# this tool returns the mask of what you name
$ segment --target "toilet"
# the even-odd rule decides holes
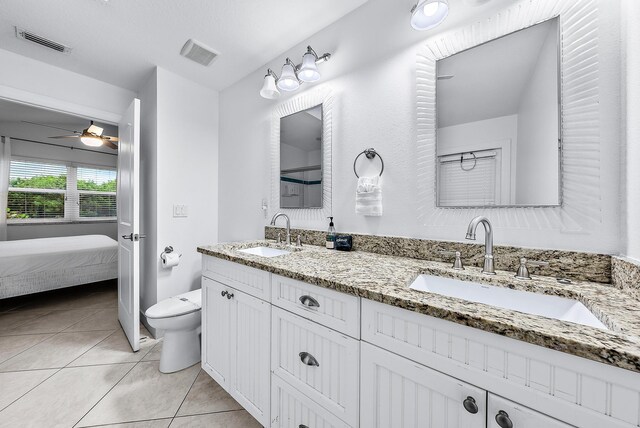
[[[164,342],[162,348],[159,370],[163,373],[172,373],[191,366],[201,360],[200,336],[199,338],[201,322],[201,290],[198,289],[169,298],[159,302],[146,310],[145,315],[150,326],[164,331]]]

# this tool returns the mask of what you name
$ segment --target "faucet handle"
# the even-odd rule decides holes
[[[297,235],[296,246],[301,247],[302,247],[302,243],[301,236],[300,234]]]
[[[279,245],[282,241],[281,233],[279,232],[277,236],[277,242]]]
[[[465,269],[463,263],[461,259],[461,252],[459,251],[440,251],[440,254],[448,256],[455,256],[455,259],[453,263],[452,268],[458,270],[463,270]]]
[[[536,261],[532,260],[528,261],[524,256],[520,260],[520,266],[519,266],[515,276],[518,279],[526,280],[530,280],[531,278],[527,264],[533,267],[549,266],[549,263],[544,261]]]

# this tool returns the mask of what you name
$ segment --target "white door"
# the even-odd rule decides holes
[[[139,214],[139,179],[140,145],[139,131],[140,127],[140,103],[139,99],[134,99],[119,123],[117,199],[118,237],[118,318],[133,350],[138,352],[140,339],[139,318],[139,268],[140,252],[139,245],[140,233]]]
[[[514,402],[510,401],[498,396],[489,393],[488,402],[488,428],[505,428],[509,427],[522,428],[571,428],[572,426]]]
[[[231,288],[203,276],[202,281],[202,368],[219,384],[228,390],[229,385],[230,343],[230,299],[226,299],[226,294]]]
[[[365,342],[361,343],[361,427],[373,428],[484,428],[486,423],[486,390],[475,387]]]
[[[230,357],[232,370],[231,383],[229,391],[238,402],[242,406],[264,426],[270,426],[270,335],[271,305],[267,302],[231,288],[227,288],[231,314],[229,327],[230,331]]]

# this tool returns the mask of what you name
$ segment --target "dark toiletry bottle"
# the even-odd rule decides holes
[[[330,220],[329,226],[326,237],[326,248],[329,249],[335,249],[336,232],[333,221],[333,217],[328,217]]]

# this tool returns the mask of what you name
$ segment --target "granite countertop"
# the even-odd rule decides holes
[[[198,252],[342,292],[410,310],[519,340],[626,369],[640,372],[640,309],[640,304],[628,293],[605,284],[577,281],[570,284],[560,284],[553,278],[533,276],[531,281],[515,280],[513,272],[497,271],[497,275],[483,275],[479,268],[468,267],[463,271],[453,270],[449,264],[359,251],[345,252],[330,250],[315,246],[287,247],[293,251],[288,255],[268,258],[239,252],[237,250],[257,246],[286,247],[271,241],[254,241],[198,247]],[[410,285],[419,274],[428,274],[565,297],[581,301],[609,330],[601,329],[495,307],[478,303],[410,289]]]

